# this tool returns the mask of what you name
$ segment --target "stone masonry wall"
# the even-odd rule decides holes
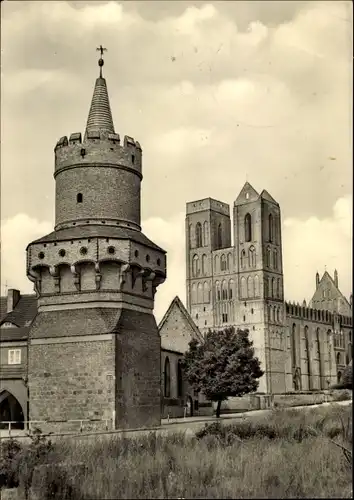
[[[29,411],[31,420],[44,420],[57,421],[83,419],[112,419],[114,407],[114,347],[113,340],[89,341],[81,342],[70,342],[58,344],[29,345]],[[68,427],[59,422],[57,425],[49,425],[50,429],[61,430]],[[103,428],[105,423],[97,422],[96,427]]]
[[[161,419],[160,367],[160,338],[154,315],[131,310],[123,310],[117,326],[116,345],[116,424],[117,428],[130,428],[147,427],[160,425]]]

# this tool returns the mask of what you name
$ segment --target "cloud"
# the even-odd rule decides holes
[[[333,208],[332,216],[323,219],[313,216],[306,219],[291,218],[285,219],[283,231],[283,256],[285,295],[287,300],[302,302],[304,298],[308,301],[312,298],[315,288],[315,273],[318,269],[321,277],[326,268],[333,278],[334,269],[338,269],[339,277],[339,288],[348,299],[352,291],[352,196],[348,195],[337,200]]]
[[[174,244],[169,250],[169,278],[157,293],[157,307],[175,294],[184,294],[184,271],[182,281],[180,270],[184,264],[184,223],[179,222],[186,202],[210,196],[232,204],[247,178],[259,191],[266,189],[280,203],[284,222],[285,285],[291,299],[298,300],[311,295],[313,275],[326,264],[329,270],[337,266],[347,294],[351,286],[344,276],[351,276],[351,242],[348,238],[347,196],[352,184],[352,8],[350,2],[268,2],[256,1],[249,2],[128,2],[5,2],[2,8],[2,79],[1,112],[2,217],[11,225],[19,213],[27,216],[33,228],[54,218],[53,148],[58,138],[84,129],[97,71],[97,46],[101,43],[108,48],[104,67],[116,131],[139,140],[143,150],[142,212],[152,239],[159,241],[161,226]],[[22,252],[13,273],[23,265]],[[33,237],[28,234],[28,239],[18,244],[25,246]]]

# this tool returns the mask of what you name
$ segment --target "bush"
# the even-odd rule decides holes
[[[0,488],[13,488],[19,486],[18,468],[18,464],[20,455],[22,451],[22,447],[20,443],[12,438],[1,441],[0,446]]]

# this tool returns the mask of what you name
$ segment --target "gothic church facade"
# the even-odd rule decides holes
[[[318,273],[316,277],[316,290],[308,308],[305,302],[301,306],[285,302],[282,248],[281,217],[280,206],[265,189],[259,194],[247,181],[234,203],[232,224],[229,204],[209,198],[187,203],[186,218],[186,283],[187,309],[201,332],[232,326],[249,329],[257,355],[265,372],[259,383],[259,393],[281,393],[293,390],[326,389],[340,378],[343,370],[352,357],[352,307],[339,290],[337,271],[333,280],[326,271],[320,283]]]

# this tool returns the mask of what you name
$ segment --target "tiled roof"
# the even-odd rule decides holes
[[[103,131],[107,133],[114,133],[114,128],[106,83],[106,79],[99,77],[96,81],[90,109],[86,129],[86,134],[91,131]]]
[[[3,318],[7,313],[7,297],[1,296],[0,299],[0,322],[1,322]]]
[[[26,327],[22,328],[0,328],[0,342],[3,341],[13,341],[26,340],[28,339],[29,327]]]
[[[6,314],[1,318],[1,323],[9,322],[12,323],[18,327],[21,328],[28,326],[30,322],[32,322],[35,317],[37,313],[37,298],[33,293],[32,295],[21,295],[20,299],[16,305],[13,311]]]
[[[42,243],[76,239],[100,237],[108,238],[129,239],[136,242],[151,248],[159,250],[165,253],[166,252],[150,240],[141,232],[127,228],[110,226],[92,225],[85,226],[79,226],[58,230],[32,242],[33,243]]]

